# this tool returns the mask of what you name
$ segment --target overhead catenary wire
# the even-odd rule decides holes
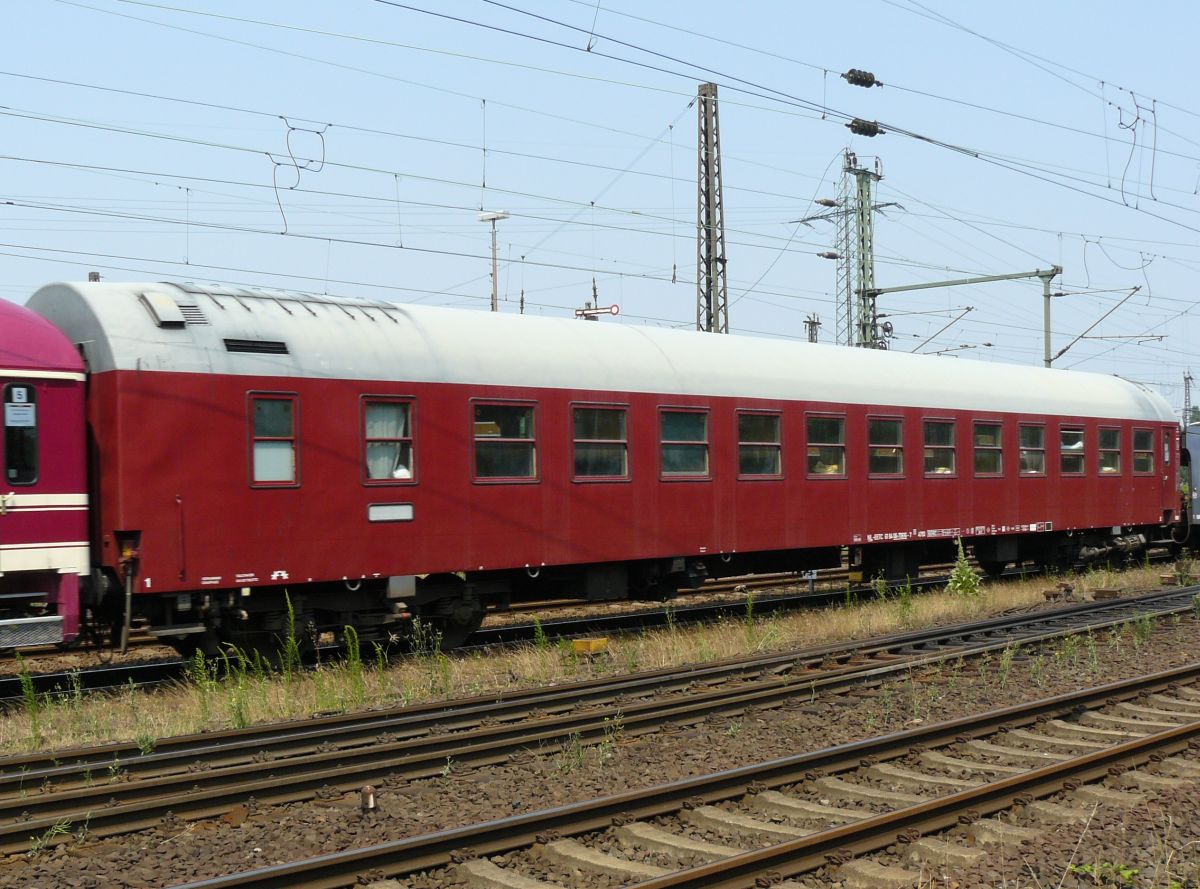
[[[672,215],[673,217],[673,214]],[[1093,262],[1093,264],[1094,264],[1094,263]]]
[[[1024,175],[1098,199],[1105,199],[1102,195],[1072,186],[1068,183],[1059,182],[1045,175],[1041,175],[1019,164],[1015,165],[1003,163],[982,151],[968,148],[919,134],[884,122],[889,131],[893,132],[988,162],[1007,170]],[[561,41],[555,41],[518,31],[443,13],[389,0],[375,0],[376,3],[418,12],[452,21],[484,28],[548,44],[556,45],[571,50],[581,50],[581,48]],[[765,94],[731,83],[726,88],[752,93],[762,98],[775,98],[780,101],[786,101],[811,110],[821,109],[823,116],[828,113],[839,119],[852,119],[845,112],[837,111],[797,97],[783,91],[762,87],[767,90]],[[694,77],[695,73],[684,73],[639,61],[600,53],[596,53],[619,62],[635,65],[675,76]],[[1198,231],[1199,229],[1168,217],[1140,208],[1131,208],[1168,223],[1178,225],[1189,230]],[[102,10],[79,3],[75,0],[57,0],[57,2],[80,6],[96,11],[125,16],[125,14]],[[637,46],[624,41],[615,41],[669,60],[673,57]],[[207,36],[215,36],[219,39],[233,39],[185,28],[179,28],[190,33],[201,33]],[[240,43],[271,51],[275,49],[234,39],[234,43]],[[131,17],[140,21],[148,21],[168,27],[178,28],[179,26]],[[712,71],[704,66],[690,65],[705,71]],[[739,78],[733,79],[744,84],[753,83]],[[504,6],[493,0],[485,0],[493,5]],[[299,55],[285,52],[284,55]],[[550,21],[554,20],[543,17]]]

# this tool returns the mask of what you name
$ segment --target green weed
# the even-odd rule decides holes
[[[946,587],[951,593],[966,598],[978,598],[982,593],[982,585],[979,577],[971,566],[966,557],[961,537],[956,539],[957,551],[957,558]]]

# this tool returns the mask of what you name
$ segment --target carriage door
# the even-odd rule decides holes
[[[3,465],[4,473],[0,485],[0,574],[15,567],[12,563],[14,554],[13,545],[22,542],[22,529],[18,527],[19,520],[13,510],[22,489],[33,485],[38,481],[39,459],[37,416],[37,393],[32,385],[24,383],[8,383],[3,388],[4,414]]]

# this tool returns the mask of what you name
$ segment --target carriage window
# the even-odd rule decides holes
[[[1121,470],[1120,461],[1120,430],[1116,428],[1100,428],[1099,433],[1099,472],[1103,475],[1119,474]]]
[[[626,417],[626,410],[621,408],[611,408],[575,407],[573,414],[574,462],[575,477],[598,478],[628,478]]]
[[[1150,429],[1133,429],[1133,472],[1138,473],[1154,473],[1154,432]]]
[[[297,483],[297,476],[295,420],[295,398],[290,396],[255,396],[251,398],[253,431],[252,452],[252,482],[256,485],[285,485]]]
[[[974,470],[976,475],[1000,475],[1002,471],[1002,429],[1000,424],[988,423],[976,423],[974,427]]]
[[[902,421],[898,419],[868,418],[869,473],[873,475],[901,475],[903,470]]]
[[[1045,475],[1045,427],[1040,425],[1021,425],[1019,429],[1019,440],[1020,474],[1025,475]]]
[[[1082,475],[1085,471],[1084,430],[1080,428],[1062,428],[1060,432],[1060,472],[1065,475]]]
[[[809,475],[845,477],[845,442],[844,431],[845,419],[840,417],[809,416],[807,420],[807,471]]]
[[[777,414],[738,413],[738,444],[739,476],[778,476],[782,475],[781,454],[781,417]]]
[[[533,405],[480,404],[474,405],[475,477],[489,479],[498,478],[527,479],[536,477],[536,450]]]
[[[390,401],[367,401],[364,405],[364,422],[365,464],[367,479],[371,481],[407,481],[414,479],[413,444],[411,420],[412,406],[410,402]]]
[[[4,433],[5,455],[5,481],[12,485],[33,485],[38,479],[38,440],[36,391],[32,386],[24,384],[8,384],[4,390]]]
[[[663,410],[660,415],[661,469],[663,477],[707,477],[709,473],[709,461],[707,437],[707,424],[708,416],[706,412],[669,410]]]
[[[953,475],[955,471],[955,424],[951,421],[936,421],[930,420],[924,422],[924,471],[926,475]]]

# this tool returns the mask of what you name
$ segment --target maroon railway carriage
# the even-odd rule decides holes
[[[136,610],[179,647],[267,639],[281,632],[286,597],[303,623],[323,630],[353,624],[365,639],[400,630],[411,614],[425,615],[453,644],[478,625],[488,598],[641,595],[748,570],[804,569],[838,564],[844,545],[864,573],[904,577],[925,561],[946,559],[961,536],[991,571],[1018,559],[1060,564],[1138,550],[1177,520],[1178,429],[1164,400],[1144,388],[1113,377],[603,323],[511,316],[237,288],[97,283],[47,286],[28,303],[79,346],[90,373],[88,412],[94,462],[92,554],[99,578],[90,595],[121,613],[128,582]]]
[[[0,648],[73,640],[79,632],[79,580],[89,572],[83,364],[71,342],[48,321],[26,309],[0,299],[0,388],[2,392],[4,432],[0,455],[4,470],[0,482]]]

